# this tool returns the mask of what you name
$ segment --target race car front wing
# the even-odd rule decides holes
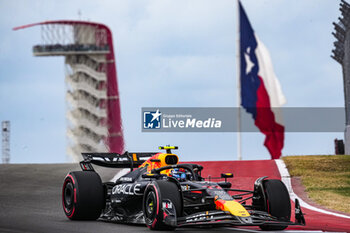
[[[246,226],[275,225],[282,225],[286,226],[293,225],[305,225],[304,215],[301,210],[298,199],[295,199],[295,222],[289,221],[284,221],[276,218],[263,211],[249,210],[250,217],[240,217],[231,215],[230,212],[218,210],[204,211],[192,214],[187,216],[181,217],[176,218],[176,212],[173,205],[169,204],[169,200],[165,200],[163,204],[164,219],[164,223],[170,226],[182,227],[204,225],[223,225]],[[167,206],[171,206],[171,208],[167,208]]]

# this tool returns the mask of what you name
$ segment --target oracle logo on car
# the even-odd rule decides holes
[[[141,189],[140,190],[141,184],[120,184],[115,186],[114,186],[112,190],[112,194],[117,194],[134,195],[142,195],[142,193],[140,193]]]

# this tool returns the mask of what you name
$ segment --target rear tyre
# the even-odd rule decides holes
[[[164,218],[164,214],[162,208],[162,201],[166,199],[170,200],[175,208],[176,212],[176,216],[178,217],[182,215],[182,201],[181,194],[177,185],[173,182],[168,181],[164,180],[157,180],[157,181],[150,183],[147,187],[144,194],[143,205],[143,210],[146,226],[152,230],[173,230],[176,228],[163,223]]]
[[[273,216],[278,218],[278,220],[283,221],[290,221],[291,213],[291,206],[290,197],[288,191],[286,187],[282,181],[278,180],[270,179],[272,180],[265,180],[263,184],[266,198],[266,204],[267,208],[266,211]],[[269,225],[263,225],[259,227],[263,230],[283,230],[289,226]]]
[[[100,215],[104,205],[104,192],[101,179],[99,175],[95,172],[89,171],[78,171],[76,172],[70,172],[66,177],[64,181],[62,192],[62,203],[64,211],[67,217],[71,220],[96,220]]]

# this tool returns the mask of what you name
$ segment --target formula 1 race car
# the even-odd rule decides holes
[[[108,153],[82,153],[84,160],[79,163],[83,171],[70,172],[65,178],[62,193],[62,202],[64,211],[67,217],[72,220],[95,220],[99,218],[106,221],[114,221],[128,223],[146,224],[151,230],[168,229],[174,229],[178,227],[207,225],[232,226],[258,226],[263,230],[282,230],[291,225],[305,225],[305,221],[297,199],[295,201],[295,222],[291,222],[291,204],[289,194],[284,184],[279,180],[268,179],[263,177],[257,179],[252,190],[231,189],[231,183],[226,180],[233,177],[233,173],[222,173],[221,177],[205,179],[201,176],[202,166],[197,164],[184,163],[178,164],[178,156],[170,151],[176,147],[165,146],[159,149],[166,149],[165,153],[127,153],[122,154]],[[102,183],[100,176],[94,171],[92,164],[114,168],[130,168],[130,172],[120,177],[114,182],[108,182]],[[212,182],[216,179],[223,179],[218,182]]]

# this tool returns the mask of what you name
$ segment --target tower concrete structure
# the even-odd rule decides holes
[[[33,52],[34,56],[64,56],[66,74],[65,78],[66,86],[66,98],[67,108],[66,112],[67,126],[66,132],[68,140],[67,149],[67,153],[75,161],[81,160],[80,152],[111,152],[122,153],[124,149],[124,143],[118,86],[117,83],[117,76],[113,46],[112,34],[109,28],[102,24],[83,21],[60,20],[58,21],[49,21],[17,27],[15,30],[36,26],[41,26],[41,43],[33,47]]]

